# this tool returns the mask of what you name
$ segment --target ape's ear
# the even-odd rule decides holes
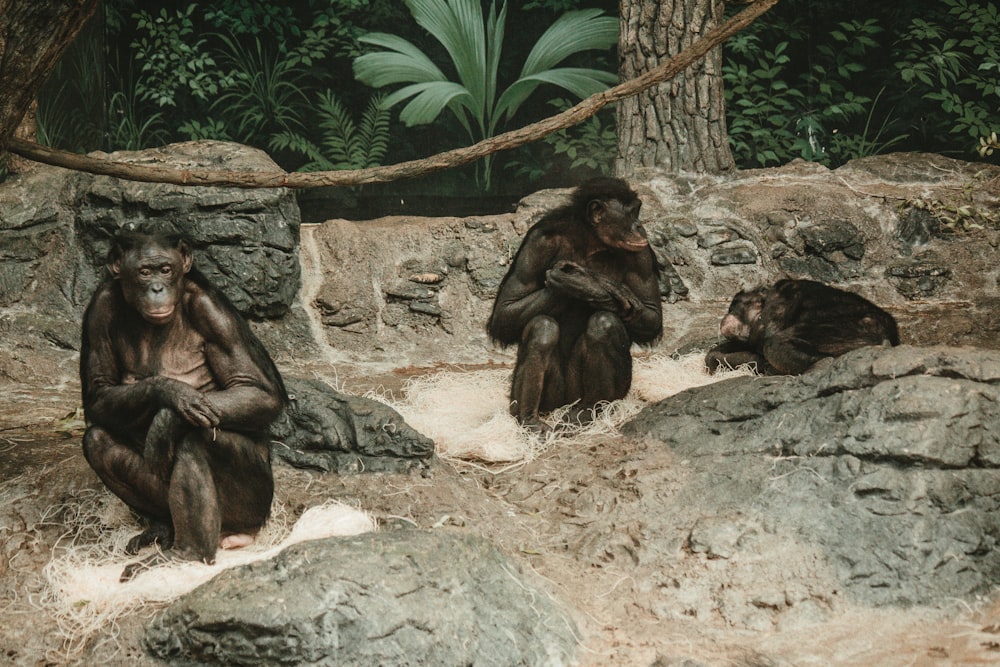
[[[178,243],[177,248],[181,255],[182,263],[182,269],[184,274],[188,273],[191,269],[193,264],[193,254],[191,249],[187,242],[182,240]]]
[[[599,199],[593,199],[587,205],[587,213],[591,224],[597,225],[604,222],[604,217],[607,207],[605,202]]]
[[[113,279],[119,279],[121,272],[121,268],[123,253],[121,246],[117,242],[113,244],[106,261],[106,266],[110,274]]]

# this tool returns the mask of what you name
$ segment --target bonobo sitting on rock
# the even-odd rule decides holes
[[[171,559],[214,561],[217,548],[234,548],[250,544],[269,516],[274,489],[268,428],[288,401],[281,377],[266,350],[228,299],[192,266],[192,253],[186,242],[173,237],[125,233],[117,238],[106,261],[110,276],[95,292],[84,315],[80,363],[83,405],[88,426],[82,442],[86,459],[109,489],[149,523],[147,529],[129,541],[125,552],[132,554],[157,542],[164,550],[127,566],[121,576],[123,582],[148,568]]]
[[[570,203],[548,213],[528,231],[498,291],[486,329],[493,340],[504,345],[519,344],[510,397],[510,412],[529,429],[546,430],[538,415],[575,402],[583,417],[599,402],[620,399],[628,393],[632,378],[631,343],[652,341],[662,333],[662,318],[657,264],[639,219],[640,201],[637,194],[621,179],[600,178],[589,181],[574,189]]]
[[[720,333],[728,341],[707,352],[706,365],[711,373],[722,367],[732,368],[742,364],[755,363],[759,373],[770,375],[801,374],[823,357],[835,357],[866,345],[899,344],[897,323],[891,315],[861,296],[811,280],[782,279],[771,286],[737,293],[720,325]]]

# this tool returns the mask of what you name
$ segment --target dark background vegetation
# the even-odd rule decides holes
[[[349,169],[420,158],[469,143],[452,115],[443,112],[432,125],[407,128],[397,119],[401,105],[379,113],[378,92],[355,80],[351,61],[364,50],[357,37],[371,31],[394,33],[415,43],[449,74],[450,61],[439,44],[413,21],[405,5],[397,0],[314,0],[266,3],[243,0],[185,2],[108,0],[57,67],[40,97],[39,142],[75,151],[137,149],[190,139],[228,139],[264,149],[286,170]],[[784,0],[723,48],[730,143],[739,168],[780,165],[799,156],[834,168],[850,159],[890,151],[930,151],[965,159],[997,162],[995,132],[1000,129],[1000,17],[995,3],[966,0],[913,0],[904,4],[863,0]],[[476,185],[474,167],[446,171],[425,178],[336,192],[313,192],[302,195],[304,216],[329,217],[360,206],[370,215],[388,213],[405,201],[464,202],[461,213],[501,210],[522,195],[543,187],[563,186],[612,169],[616,147],[614,111],[608,108],[587,122],[497,157],[493,191],[484,194]],[[516,80],[523,59],[545,28],[565,11],[592,6],[617,16],[616,1],[536,0],[509,4],[500,83]],[[513,127],[528,124],[576,101],[560,88],[540,87],[512,121]],[[581,53],[569,64],[617,71],[617,55],[612,51]]]

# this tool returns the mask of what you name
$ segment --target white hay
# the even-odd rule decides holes
[[[435,441],[438,455],[442,458],[484,462],[489,464],[525,462],[533,459],[558,437],[579,439],[602,434],[615,434],[620,425],[639,412],[647,403],[658,401],[689,388],[753,372],[745,367],[709,376],[704,365],[704,352],[695,352],[684,356],[654,355],[636,360],[633,376],[633,388],[625,399],[596,406],[592,421],[585,424],[575,424],[564,419],[573,407],[562,408],[544,418],[553,431],[543,436],[521,427],[508,411],[508,397],[511,369],[499,369],[468,371],[452,370],[438,372],[410,380],[405,387],[405,399],[397,402],[376,393],[367,395],[391,406],[414,428]]]
[[[361,511],[335,501],[305,510],[289,531],[284,508],[276,502],[272,518],[252,546],[229,551],[219,549],[215,565],[190,562],[169,563],[144,572],[127,583],[118,582],[125,565],[148,554],[129,556],[124,553],[124,547],[137,530],[123,503],[105,490],[80,497],[73,503],[55,509],[70,529],[53,550],[53,557],[44,569],[47,591],[40,603],[57,621],[64,638],[64,650],[68,655],[79,649],[91,635],[116,627],[116,618],[144,607],[169,602],[207,581],[225,569],[270,558],[290,545],[312,539],[360,534],[376,529],[373,518]]]
[[[688,389],[709,384],[733,377],[754,374],[753,368],[746,364],[733,369],[721,369],[715,374],[709,374],[704,363],[705,352],[698,351],[679,356],[657,354],[635,360],[632,389],[630,394],[643,401],[654,403]]]

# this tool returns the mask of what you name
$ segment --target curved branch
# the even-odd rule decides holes
[[[68,152],[13,138],[9,142],[9,151],[34,161],[81,171],[136,181],[209,186],[314,188],[332,186],[354,186],[417,177],[433,172],[467,164],[493,153],[518,147],[538,140],[556,131],[570,127],[594,115],[604,107],[668,80],[699,60],[713,48],[744,28],[777,3],[779,0],[757,0],[745,9],[705,35],[679,54],[640,76],[591,96],[563,112],[538,122],[481,141],[471,146],[443,152],[427,158],[390,165],[356,170],[316,172],[245,172],[159,167],[132,164]]]

